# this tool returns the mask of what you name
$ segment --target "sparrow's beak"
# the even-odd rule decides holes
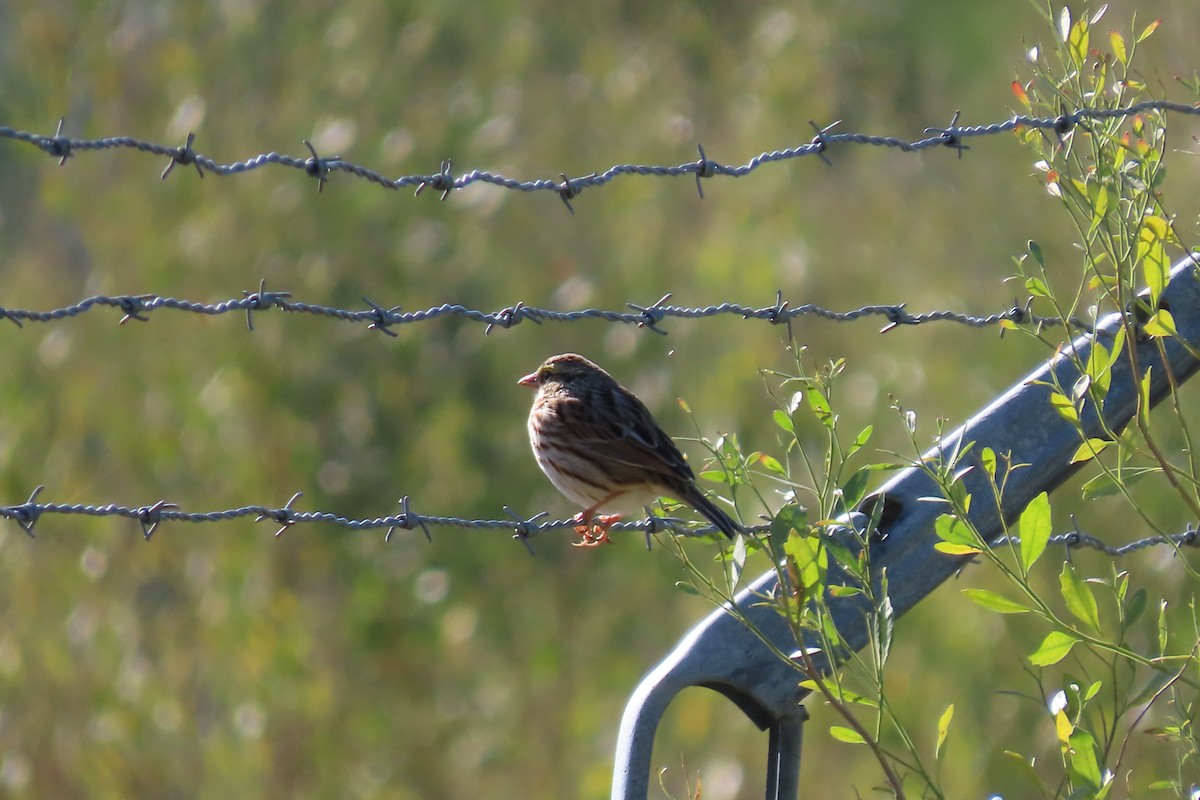
[[[520,385],[530,387],[536,387],[538,380],[538,376],[536,372],[522,377],[517,383]]]

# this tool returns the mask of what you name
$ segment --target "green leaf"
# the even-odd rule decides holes
[[[1016,752],[1005,750],[1004,755],[1010,758],[1020,769],[1022,775],[1028,780],[1030,784],[1041,789],[1042,796],[1048,796],[1050,793],[1036,770],[1031,763],[1031,760]]]
[[[1151,398],[1151,387],[1153,366],[1148,366],[1139,384],[1139,393],[1140,397],[1138,411],[1140,424],[1148,431],[1150,428],[1151,420],[1150,416]]]
[[[1141,616],[1144,612],[1147,606],[1148,596],[1144,588],[1136,591],[1130,600],[1125,612],[1125,622],[1126,626],[1132,626]]]
[[[866,742],[860,734],[852,729],[847,727],[834,725],[829,730],[832,737],[837,740],[845,743],[856,744],[865,744]]]
[[[954,704],[950,704],[939,718],[937,728],[937,738],[935,748],[935,759],[940,758],[942,749],[948,735],[949,729],[954,713]]]
[[[1051,508],[1047,493],[1042,492],[1030,502],[1020,516],[1018,528],[1019,532],[1021,561],[1026,574],[1040,558],[1046,547],[1052,531],[1051,524]]]
[[[978,547],[980,542],[974,531],[957,516],[950,514],[942,514],[935,521],[935,534],[945,542]]]
[[[870,467],[863,467],[856,471],[845,483],[842,488],[843,495],[845,504],[852,508],[857,507],[859,503],[866,494],[869,477],[874,470]]]
[[[1108,191],[1101,185],[1096,193],[1092,209],[1092,216],[1089,228],[1089,233],[1095,232],[1103,222],[1107,214],[1109,199]]]
[[[1091,380],[1094,386],[1100,390],[1099,394],[1102,399],[1106,394],[1111,382],[1111,366],[1115,358],[1100,342],[1094,342],[1089,352],[1088,360],[1085,366],[1086,373]]]
[[[1024,283],[1026,290],[1030,295],[1037,297],[1050,297],[1051,293],[1045,283],[1041,280],[1035,277],[1027,277]]]
[[[780,409],[776,409],[773,413],[773,418],[777,426],[789,433],[794,434],[795,430],[794,424],[790,415]]]
[[[1050,402],[1053,408],[1058,412],[1060,416],[1070,422],[1075,423],[1079,422],[1079,416],[1072,399],[1063,394],[1057,390],[1053,390],[1050,396]]]
[[[987,589],[969,588],[962,591],[968,598],[984,608],[1003,614],[1009,614],[1026,613],[1032,610],[1030,607]]]
[[[819,421],[827,427],[832,429],[835,419],[832,410],[827,398],[822,394],[820,390],[814,387],[807,390],[805,394],[809,406],[812,410]]]
[[[1115,442],[1109,440],[1094,438],[1090,438],[1084,443],[1082,443],[1072,456],[1070,463],[1078,463],[1090,460]]]
[[[857,578],[862,578],[866,563],[860,551],[854,551],[836,539],[825,539],[822,546],[831,558],[849,574]]]
[[[1126,46],[1123,38],[1120,33],[1114,30],[1110,32],[1109,36],[1110,40],[1110,45],[1117,60],[1124,66],[1128,66],[1128,56]]]
[[[704,470],[699,473],[699,477],[702,479],[718,483],[726,484],[730,481],[727,474],[724,470]]]
[[[1150,291],[1150,300],[1152,304],[1157,304],[1158,299],[1169,278],[1170,262],[1165,245],[1170,236],[1169,223],[1163,217],[1151,215],[1143,218],[1137,245],[1136,258],[1142,269],[1143,279]]]
[[[1158,619],[1157,629],[1159,650],[1160,653],[1165,653],[1169,637],[1169,629],[1166,614],[1168,605],[1165,600],[1160,602],[1160,611]]]
[[[838,701],[848,704],[860,705],[877,709],[879,706],[878,702],[870,698],[856,693],[847,688],[844,683],[826,679],[824,683],[825,687]],[[799,683],[800,688],[813,692],[819,692],[820,688],[815,680],[807,679]]]
[[[819,538],[803,533],[793,533],[784,544],[784,551],[791,558],[802,589],[808,594],[823,582],[827,571],[828,561],[827,551],[821,546]]]
[[[1096,600],[1089,586],[1078,575],[1073,564],[1065,561],[1059,577],[1061,593],[1068,610],[1078,619],[1094,631],[1098,631],[1100,624]]]
[[[1047,635],[1039,646],[1029,657],[1030,663],[1034,666],[1049,666],[1059,662],[1068,655],[1073,646],[1077,643],[1078,639],[1064,632],[1054,631]]]
[[[952,556],[972,556],[983,552],[983,550],[977,546],[945,542],[938,542],[933,545],[935,550],[944,554]]]
[[[989,477],[994,481],[996,476],[997,460],[995,453],[991,448],[986,446],[981,450],[980,459],[982,464]]]
[[[739,585],[741,576],[744,570],[748,553],[747,548],[748,536],[737,536],[735,540],[730,559],[730,585],[736,588]]]
[[[847,450],[845,458],[848,459],[860,450],[867,442],[870,438],[873,432],[873,425],[867,425],[858,435],[850,445]]]
[[[1072,27],[1067,40],[1068,50],[1072,61],[1076,68],[1081,68],[1085,61],[1089,47],[1089,27],[1086,18],[1079,18]]]
[[[774,553],[786,552],[786,543],[793,532],[807,530],[807,510],[795,502],[782,507],[771,521],[769,532],[770,542]]]
[[[894,626],[894,609],[887,594],[886,571],[883,578],[882,597],[872,618],[872,627],[879,661],[878,665],[881,669],[887,662],[893,640]]]
[[[1039,243],[1032,239],[1027,241],[1027,249],[1029,253],[1036,260],[1040,267],[1045,267],[1045,261],[1044,252]]]
[[[1116,494],[1121,486],[1127,488],[1131,487],[1148,476],[1158,474],[1161,470],[1157,467],[1149,468],[1127,468],[1120,473],[1120,483],[1118,484],[1116,477],[1107,473],[1103,473],[1088,481],[1083,484],[1083,499],[1091,499]]]
[[[1160,338],[1167,338],[1175,336],[1177,332],[1172,313],[1165,309],[1160,309],[1143,325],[1143,329],[1149,336]]]
[[[1087,731],[1077,729],[1069,738],[1069,753],[1068,757],[1069,771],[1078,783],[1083,783],[1090,787],[1094,792],[1100,788],[1102,779],[1094,739]]]

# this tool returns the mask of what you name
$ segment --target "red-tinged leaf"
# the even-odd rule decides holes
[[[1032,110],[1031,103],[1026,90],[1019,81],[1013,81],[1011,85],[1012,92],[1019,102],[1028,110]]]
[[[766,469],[772,473],[781,477],[786,477],[787,474],[781,463],[775,458],[769,455],[762,453],[758,453],[758,462]]]
[[[1163,20],[1160,18],[1149,24],[1138,36],[1137,41],[1139,43],[1143,41],[1153,34],[1157,28],[1161,25]]]

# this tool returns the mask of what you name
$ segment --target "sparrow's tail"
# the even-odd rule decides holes
[[[735,538],[737,534],[744,531],[743,527],[734,520],[703,493],[698,487],[692,486],[687,494],[681,498],[691,505],[727,536],[731,539]]]

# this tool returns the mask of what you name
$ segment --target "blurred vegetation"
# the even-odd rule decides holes
[[[164,526],[148,545],[131,522],[46,517],[31,542],[14,524],[0,533],[0,792],[16,797],[607,797],[619,712],[635,683],[710,606],[672,587],[685,571],[665,547],[646,553],[637,536],[595,553],[543,538],[533,559],[504,533],[403,531],[392,539],[307,526],[274,540],[267,525]],[[238,1],[187,5],[14,0],[0,8],[0,124],[51,133],[60,114],[74,136],[131,135],[175,144],[195,129],[198,150],[226,162],[273,150],[304,156],[301,140],[394,175],[434,171],[441,160],[526,178],[585,174],[618,163],[683,163],[702,141],[710,157],[729,163],[812,138],[809,122],[912,139],[961,110],[964,125],[1002,120],[1017,109],[1010,87],[1028,48],[1051,33],[1031,4],[853,3],[827,5]],[[493,310],[518,302],[565,308],[650,303],[669,290],[680,304],[810,302],[841,309],[877,302],[990,314],[1025,292],[1006,280],[1030,238],[1041,243],[1051,275],[1077,276],[1076,234],[1014,136],[975,140],[960,160],[949,150],[912,155],[855,147],[762,169],[744,180],[712,179],[701,202],[690,179],[625,179],[577,198],[570,216],[557,198],[474,187],[438,203],[335,176],[320,195],[300,173],[268,169],[229,179],[180,169],[160,183],[161,162],[129,152],[80,153],[64,166],[24,145],[0,143],[0,285],[6,307],[50,308],[99,292],[218,300],[266,284],[312,302],[359,306],[363,297],[410,310],[449,301]],[[4,326],[0,344],[8,378],[0,384],[0,492],[12,504],[44,482],[43,501],[142,504],[164,498],[198,511],[305,495],[300,506],[359,516],[393,513],[406,493],[420,513],[496,517],[505,503],[522,512],[573,513],[535,467],[524,433],[529,394],[513,382],[551,353],[574,349],[597,359],[644,398],[669,431],[691,430],[674,398],[685,397],[704,432],[735,431],[748,451],[779,445],[760,369],[789,365],[779,329],[731,318],[668,324],[669,336],[593,322],[493,331],[448,319],[404,328],[395,339],[342,323],[266,312],[249,333],[238,318],[164,314],[120,327],[100,313],[48,325]],[[1004,749],[1026,750],[1045,708],[996,691],[1023,689],[1023,628],[941,591],[900,621],[890,696],[900,711],[931,722],[949,702],[960,708],[943,780],[956,796],[1010,790]],[[877,336],[877,323],[801,322],[795,328],[814,359],[846,358],[840,413],[849,430],[886,418],[891,394],[924,418],[962,419],[1049,354],[1035,339],[937,324]],[[702,775],[706,799],[761,796],[766,738],[713,692],[694,690],[672,705],[657,741],[655,764]],[[1148,81],[1171,97],[1174,75],[1192,76],[1199,9],[1181,0],[1145,6],[1113,2],[1107,22],[1160,15],[1167,21],[1139,57]],[[827,738],[818,707],[801,774],[809,785],[867,788],[878,776],[870,757]],[[1078,481],[1055,495],[1054,513],[1119,541],[1144,535],[1143,522],[1118,504],[1077,502]],[[1185,233],[1195,233],[1197,159],[1180,154],[1164,192]],[[1187,576],[1166,550],[1130,558],[1130,568],[1153,572],[1162,597],[1182,596]],[[903,451],[904,428],[877,423],[876,448]],[[1173,146],[1193,150],[1194,121],[1174,121]],[[1182,528],[1186,512],[1165,500],[1160,525]],[[712,544],[695,544],[695,561],[717,554]]]

